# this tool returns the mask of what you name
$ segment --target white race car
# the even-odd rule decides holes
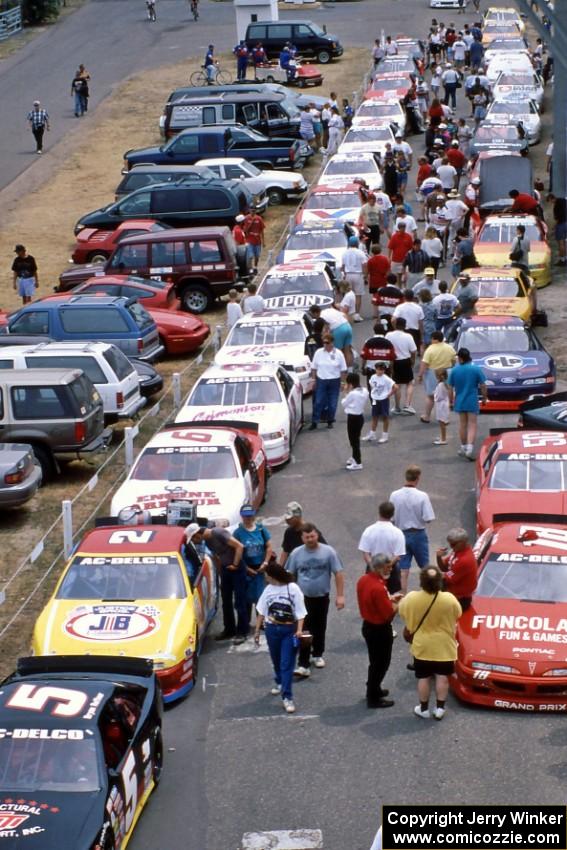
[[[537,106],[534,102],[522,98],[518,100],[511,99],[503,101],[495,100],[489,105],[484,122],[499,124],[505,123],[516,124],[521,123],[525,128],[529,144],[537,144],[541,138],[541,120]]]
[[[177,415],[176,421],[182,423],[216,421],[220,419],[256,422],[263,440],[269,466],[279,466],[289,460],[293,443],[303,423],[303,410],[302,389],[298,377],[275,363],[232,363],[224,366],[213,365],[204,372],[192,388],[187,399]]]
[[[406,115],[399,101],[395,100],[387,102],[377,99],[367,99],[361,103],[357,110],[352,122],[352,126],[357,126],[363,123],[365,119],[371,119],[377,123],[394,124],[404,135],[406,128]]]
[[[321,261],[336,266],[341,264],[344,252],[348,246],[348,237],[354,233],[348,226],[344,226],[334,222],[323,222],[296,225],[293,229],[277,259],[279,263],[300,263],[312,261]]]
[[[335,293],[328,265],[324,262],[303,262],[279,264],[270,268],[259,285],[258,292],[264,299],[266,310],[306,310],[313,304],[317,304],[322,307],[327,307],[334,303]]]
[[[498,37],[492,40],[486,50],[483,58],[485,63],[489,63],[494,58],[500,55],[515,56],[527,50],[527,43],[519,33],[517,37]]]
[[[320,183],[327,185],[337,182],[344,182],[358,177],[364,179],[371,190],[380,190],[383,185],[383,180],[376,158],[372,153],[364,152],[350,154],[338,153],[330,157],[320,178]]]
[[[359,124],[350,128],[347,132],[339,147],[339,153],[345,153],[364,152],[383,155],[386,149],[386,144],[389,143],[393,146],[395,142],[394,134],[391,128],[388,124],[378,124],[372,119],[362,119]]]
[[[281,364],[289,372],[296,375],[300,382],[304,394],[310,393],[314,386],[314,380],[311,375],[311,361],[305,350],[306,341],[309,332],[301,312],[282,310],[272,310],[246,314],[235,323],[215,358],[216,365],[244,364],[253,362]]]
[[[541,110],[543,104],[544,92],[543,82],[540,76],[533,70],[524,73],[503,71],[498,77],[493,87],[493,96],[495,100],[520,99],[533,100]]]
[[[518,11],[512,7],[489,7],[484,14],[484,24],[495,22],[514,24],[518,28],[520,32],[524,32],[525,28],[525,24]]]
[[[488,65],[486,71],[487,78],[490,84],[494,84],[502,72],[513,74],[534,74],[534,68],[531,59],[527,53],[516,53],[511,57],[501,53],[495,56]]]
[[[443,9],[459,9],[459,0],[430,0],[429,4],[430,8]]]
[[[322,183],[315,186],[306,199],[296,218],[298,224],[323,221],[349,222],[353,223],[357,221],[360,215],[361,201],[357,185],[350,182],[342,183],[335,182],[329,185]]]
[[[196,505],[198,515],[211,520],[225,520],[231,525],[238,523],[240,507],[245,503],[250,503],[257,507],[262,503],[265,493],[267,459],[256,430],[246,431],[246,426],[239,422],[232,427],[227,423],[226,427],[212,425],[171,426],[155,435],[146,445],[138,457],[128,477],[115,494],[111,504],[111,514],[116,517],[123,508],[134,507],[147,510],[154,515],[164,514],[170,499],[190,500]]]

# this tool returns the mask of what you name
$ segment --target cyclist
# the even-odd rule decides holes
[[[157,20],[155,4],[155,0],[146,0],[147,11],[148,19],[154,22]]]
[[[209,45],[205,58],[204,65],[205,72],[207,76],[207,81],[209,85],[212,85],[214,82],[217,70],[216,61],[214,57],[214,45]]]

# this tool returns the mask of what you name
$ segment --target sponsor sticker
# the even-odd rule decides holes
[[[63,626],[63,632],[68,636],[75,639],[99,642],[132,640],[145,637],[159,630],[160,626],[159,618],[160,610],[153,605],[110,605],[81,606],[71,611]]]
[[[29,801],[19,796],[15,799],[8,796],[0,799],[0,839],[16,839],[28,837],[45,832],[46,815],[57,815],[60,811],[59,807],[53,806],[48,803],[35,799]]]

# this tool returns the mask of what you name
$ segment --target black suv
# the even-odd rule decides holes
[[[286,43],[292,43],[302,57],[314,57],[322,64],[326,64],[341,56],[344,51],[337,36],[328,34],[325,28],[321,28],[318,24],[307,20],[280,20],[278,21],[260,21],[248,24],[246,35],[246,43],[249,50],[253,48],[257,43],[261,42],[269,58],[278,57]]]

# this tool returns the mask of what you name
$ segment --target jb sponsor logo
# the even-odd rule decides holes
[[[159,610],[153,606],[119,605],[101,605],[99,606],[83,606],[72,611],[69,618],[65,623],[63,629],[68,636],[81,640],[98,641],[123,641],[146,637],[159,629]]]

